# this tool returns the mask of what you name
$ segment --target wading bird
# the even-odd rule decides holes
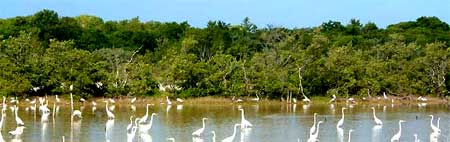
[[[234,139],[236,134],[237,128],[240,124],[235,124],[234,126],[234,130],[232,136],[226,138],[221,141],[222,142],[232,142]]]
[[[430,123],[431,129],[432,127],[433,132],[438,133],[440,133],[441,130],[433,124],[434,115],[433,117],[433,115],[429,115],[431,118]]]
[[[23,126],[24,124],[24,123],[20,117],[18,115],[18,111],[19,109],[16,105],[15,108],[15,118],[17,126]]]
[[[106,101],[106,107],[105,105],[107,115],[108,117],[108,119],[114,119],[115,117],[115,116],[108,108],[108,101]]]
[[[310,136],[308,140],[306,141],[309,142],[315,142],[319,141],[318,136],[321,122],[322,124],[323,122],[324,121],[319,121],[317,124],[317,129],[315,133],[314,134],[310,134]]]
[[[333,93],[332,98],[329,102],[330,103],[337,101],[336,100],[336,94],[335,96]]]
[[[316,129],[316,121],[317,113],[314,113],[314,114],[313,118],[314,116],[313,120],[313,122],[314,120],[313,125],[310,129],[310,135],[314,134],[314,133]]]
[[[146,104],[146,114],[142,117],[141,118],[139,122],[139,123],[143,123],[147,121],[148,117],[148,109],[150,104]]]
[[[351,142],[351,134],[353,131],[351,128],[349,131],[348,138],[348,142]]]
[[[398,142],[401,136],[401,129],[402,131],[401,127],[401,123],[405,122],[407,122],[403,120],[399,120],[398,125],[399,123],[399,131],[391,138],[391,142]]]
[[[207,118],[203,118],[202,121],[202,128],[201,128],[197,130],[192,133],[192,136],[200,137],[203,133],[205,128],[205,120],[207,120]]]
[[[342,108],[342,117],[338,122],[336,126],[337,128],[341,128],[343,126],[345,114],[344,115],[344,110],[347,108],[343,107]]]
[[[382,125],[382,121],[376,117],[375,110],[375,108],[373,107],[370,108],[373,110],[373,117],[376,125]]]
[[[243,129],[253,127],[253,126],[250,122],[246,120],[244,115],[244,111],[241,107],[239,110],[241,111],[241,125],[240,123],[241,129]]]
[[[172,103],[167,95],[166,98],[167,105],[171,105]]]

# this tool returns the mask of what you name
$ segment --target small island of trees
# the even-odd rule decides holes
[[[420,17],[414,21],[401,22],[382,28],[371,22],[364,24],[354,18],[348,23],[329,21],[315,27],[289,29],[275,26],[258,27],[246,17],[240,25],[233,25],[220,21],[210,21],[205,28],[192,27],[186,22],[161,22],[153,21],[143,22],[136,18],[118,21],[105,21],[99,17],[87,15],[72,17],[61,17],[53,10],[43,10],[29,16],[20,16],[0,20],[0,95],[21,97],[68,94],[70,85],[74,86],[73,93],[83,97],[148,96],[156,96],[167,93],[182,98],[208,96],[242,96],[257,95],[275,99],[288,94],[314,96],[348,96],[381,95],[385,92],[397,96],[422,95],[432,95],[441,97],[449,95],[450,78],[450,29],[448,24],[435,17]]]

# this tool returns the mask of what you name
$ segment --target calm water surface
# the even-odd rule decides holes
[[[448,105],[428,105],[420,108],[417,104],[392,106],[374,105],[356,105],[352,106],[344,105],[349,108],[345,113],[345,121],[343,130],[336,129],[337,122],[341,117],[341,105],[333,107],[329,105],[294,105],[280,104],[276,105],[248,104],[243,105],[235,104],[211,105],[204,104],[198,105],[187,104],[183,105],[169,105],[158,104],[149,107],[149,113],[158,113],[153,122],[153,126],[148,134],[137,134],[133,141],[146,142],[146,141],[165,142],[167,137],[173,137],[178,141],[193,141],[192,132],[202,127],[201,117],[207,117],[205,134],[200,141],[209,142],[213,140],[210,131],[214,130],[217,135],[217,142],[233,134],[233,125],[240,122],[240,113],[238,108],[245,108],[245,117],[255,126],[250,130],[242,131],[238,130],[235,141],[256,142],[297,142],[297,138],[305,142],[309,136],[309,130],[313,123],[313,114],[318,113],[318,120],[325,122],[320,126],[319,139],[324,142],[347,141],[348,129],[353,129],[352,140],[358,142],[364,141],[383,142],[389,141],[392,136],[398,131],[398,120],[402,119],[407,121],[402,127],[401,141],[414,141],[413,133],[417,133],[421,141],[430,141],[430,135],[432,131],[430,127],[430,114],[440,117],[440,127],[442,132],[438,137],[438,142],[450,142],[450,118]],[[84,117],[80,120],[75,119],[71,125],[70,108],[68,104],[60,105],[54,117],[50,114],[48,122],[42,122],[40,113],[24,106],[19,107],[19,115],[25,123],[26,128],[22,136],[16,138],[8,134],[8,131],[14,130],[16,126],[14,114],[8,106],[5,122],[1,133],[5,141],[61,142],[63,135],[68,142],[103,142],[108,139],[112,142],[127,142],[127,133],[126,128],[129,123],[129,116],[142,117],[145,113],[145,104],[135,104],[136,110],[132,111],[132,105],[116,104],[113,112],[117,117],[112,121],[108,121],[105,111],[105,106],[97,106],[97,111],[92,111],[92,106],[87,104],[83,106],[77,105],[75,109],[81,109]],[[385,124],[381,127],[374,127],[371,108],[372,106],[376,108],[378,118]],[[106,131],[105,127],[107,123],[112,127]]]

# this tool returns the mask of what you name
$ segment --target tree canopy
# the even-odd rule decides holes
[[[300,94],[300,80],[306,96],[326,96],[334,94],[343,96],[372,94],[378,95],[384,92],[400,96],[409,95],[429,95],[446,96],[450,87],[450,29],[448,24],[435,17],[420,17],[414,21],[408,21],[390,25],[384,29],[371,22],[365,24],[354,18],[346,24],[336,21],[328,21],[316,27],[291,29],[271,26],[258,27],[245,17],[240,25],[233,25],[220,21],[210,21],[205,28],[192,27],[186,22],[159,22],[155,21],[143,22],[137,17],[127,20],[105,22],[102,18],[90,15],[82,15],[75,17],[61,17],[53,10],[43,10],[29,16],[20,16],[0,20],[0,94],[12,96],[43,95],[65,94],[69,92],[68,85],[75,85],[74,92],[86,97],[132,95],[143,95],[148,96],[161,94],[160,88],[166,88],[165,92],[182,97],[209,96],[238,96],[258,94],[272,98],[277,98],[290,92]]]

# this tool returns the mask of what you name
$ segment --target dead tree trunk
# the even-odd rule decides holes
[[[302,95],[305,96],[302,84],[302,79],[301,72],[303,68],[304,67],[299,67],[298,69],[299,83],[299,87],[298,92],[299,90],[298,94],[300,94],[300,91]]]

